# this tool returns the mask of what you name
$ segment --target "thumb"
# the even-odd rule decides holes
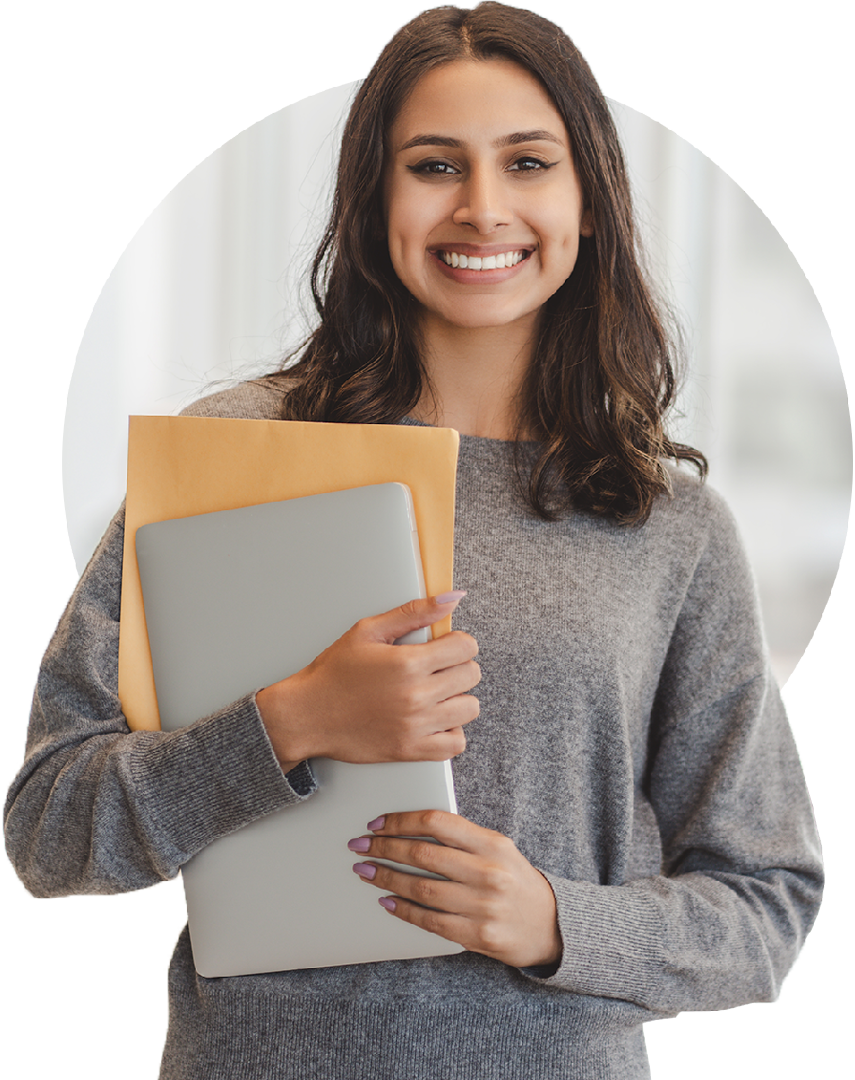
[[[363,625],[375,640],[392,643],[412,631],[427,627],[449,616],[467,592],[460,590],[456,590],[433,597],[415,599],[387,612],[362,620]]]

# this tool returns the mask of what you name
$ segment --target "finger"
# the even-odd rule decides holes
[[[381,646],[391,654],[385,658],[404,679],[426,679],[460,668],[469,673],[472,680],[470,688],[480,681],[480,667],[475,659],[478,652],[478,642],[468,634],[456,632],[416,645]],[[446,638],[453,639],[446,645]],[[476,664],[477,670],[469,664]]]
[[[502,834],[482,827],[457,814],[434,809],[384,814],[368,823],[367,829],[378,836],[422,836],[433,837],[442,844],[475,854],[488,853],[500,847],[502,843],[512,844]],[[467,700],[465,695],[452,701]]]
[[[480,683],[482,675],[480,666],[474,660],[436,672],[431,678],[430,685],[432,694],[438,702],[463,694],[467,693]]]
[[[427,643],[402,646],[406,650],[415,650],[424,662],[428,671],[433,673],[472,661],[478,656],[479,648],[476,639],[471,635],[463,631],[452,631]]]
[[[460,695],[434,706],[422,727],[422,734],[414,733],[406,755],[402,760],[418,760],[444,761],[449,760],[463,753],[466,748],[466,737],[463,727],[477,718],[480,706],[478,700],[470,695]]]
[[[414,761],[431,761],[440,762],[449,761],[463,753],[466,748],[466,736],[461,727],[456,727],[434,733],[427,736],[419,743],[414,743],[410,756],[402,757],[401,760]]]
[[[454,631],[450,633],[423,643],[399,645],[395,647],[395,660],[401,668],[414,676],[429,676],[473,662],[478,653],[478,644],[472,636],[463,632]]]
[[[445,699],[434,706],[427,718],[429,722],[428,727],[431,735],[451,731],[457,728],[461,728],[477,718],[480,711],[480,701],[471,694],[460,694],[453,697]]]
[[[355,863],[353,869],[361,880],[377,888],[431,909],[447,913],[469,916],[473,913],[469,909],[477,899],[468,886],[457,882],[396,870],[379,863]]]
[[[380,897],[378,902],[392,916],[420,927],[428,932],[462,945],[466,949],[472,948],[468,943],[472,937],[472,921],[460,915],[430,909],[407,899],[396,897]]]
[[[454,848],[438,844],[427,838],[411,837],[385,837],[372,836],[355,838],[348,843],[349,850],[360,853],[361,860],[385,860],[389,862],[412,867],[417,871],[433,873],[452,881],[465,882],[473,876],[473,868],[466,863],[472,861],[472,856]],[[387,868],[379,878],[379,882],[390,881],[381,887],[392,889],[394,885],[387,876],[391,873],[408,875],[404,871]]]
[[[356,625],[361,633],[376,641],[392,644],[399,638],[414,630],[429,626],[449,616],[466,593],[458,590],[432,597],[414,599],[392,610],[360,620]]]

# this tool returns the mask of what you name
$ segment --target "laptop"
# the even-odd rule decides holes
[[[136,548],[162,729],[174,731],[257,689],[298,672],[361,618],[384,612],[425,593],[412,496],[405,484],[387,483],[147,524],[136,531]],[[451,762],[415,762],[360,765],[324,759],[311,759],[319,790],[304,802],[282,808],[207,846],[182,868],[194,961],[201,976],[212,977],[453,954],[463,947],[389,916],[377,903],[378,891],[366,887],[350,869],[357,858],[346,847],[347,839],[365,833],[366,822],[381,813],[433,808],[456,812]],[[405,636],[409,643],[429,640],[427,628]]]

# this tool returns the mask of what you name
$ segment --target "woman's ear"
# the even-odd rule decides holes
[[[594,232],[593,218],[590,209],[585,209],[583,212],[580,223],[580,235],[586,237],[591,237]]]

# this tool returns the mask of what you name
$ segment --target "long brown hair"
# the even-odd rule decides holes
[[[519,404],[518,430],[530,432],[541,444],[538,458],[518,471],[530,506],[546,520],[572,507],[633,524],[646,520],[656,496],[671,489],[663,458],[692,461],[704,476],[708,467],[702,453],[667,438],[662,420],[675,395],[675,368],[681,352],[679,334],[665,322],[641,266],[629,186],[620,144],[608,106],[586,62],[566,35],[551,22],[528,11],[488,1],[471,10],[445,6],[424,12],[402,28],[387,45],[355,97],[343,134],[332,214],[312,265],[311,288],[320,323],[295,363],[270,379],[288,378],[282,418],[332,422],[395,423],[417,406],[425,381],[416,326],[417,306],[394,272],[387,247],[382,198],[387,133],[408,95],[426,71],[459,59],[509,58],[539,78],[566,124],[576,169],[594,229],[592,238],[581,237],[577,263],[569,278],[546,303],[536,346]]]

